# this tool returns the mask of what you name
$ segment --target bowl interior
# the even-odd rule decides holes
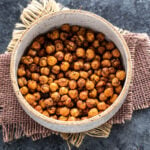
[[[28,114],[30,116],[39,123],[48,128],[61,132],[81,132],[89,130],[98,126],[104,123],[109,119],[118,111],[122,104],[125,99],[129,85],[131,73],[130,63],[130,55],[128,49],[124,40],[120,35],[113,27],[113,26],[104,19],[94,14],[85,11],[75,10],[70,10],[68,11],[63,11],[51,14],[43,17],[34,23],[31,27],[31,28],[26,31],[19,42],[18,43],[15,50],[12,55],[11,64],[11,77],[13,81],[13,87],[18,98],[18,100],[23,108]],[[26,49],[30,44],[33,39],[37,36],[46,32],[56,27],[60,26],[65,23],[67,23],[73,25],[77,25],[90,28],[94,30],[94,31],[103,32],[108,40],[112,40],[120,51],[122,58],[122,62],[125,69],[127,75],[123,90],[115,102],[115,103],[110,106],[107,110],[100,114],[94,117],[87,120],[79,121],[74,122],[74,121],[70,122],[60,121],[49,118],[41,114],[36,111],[28,104],[19,91],[19,88],[17,82],[17,70],[20,59]]]

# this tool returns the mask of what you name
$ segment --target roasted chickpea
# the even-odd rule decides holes
[[[104,93],[106,97],[111,97],[112,96],[114,92],[113,93],[113,88],[108,88],[104,90]]]
[[[115,77],[115,78],[112,79],[112,86],[116,87],[120,85],[120,83],[119,79]]]
[[[97,39],[101,42],[105,39],[105,35],[102,33],[98,33],[96,36]]]
[[[61,30],[66,32],[70,32],[70,28],[71,29],[69,24],[65,24],[61,26]]]
[[[95,86],[93,82],[89,80],[86,82],[86,88],[87,90],[91,90],[94,89],[94,85]]]
[[[48,117],[49,117],[49,115],[48,111],[45,110],[41,113],[44,115]]]
[[[96,55],[95,58],[96,61],[97,59],[100,63],[101,57],[98,55]]]
[[[63,62],[62,62],[60,67],[62,71],[68,71],[68,70],[70,66],[71,65],[67,62],[65,61]]]
[[[106,45],[106,49],[109,50],[111,50],[115,48],[115,46],[113,42],[108,42]]]
[[[107,82],[105,87],[107,88],[111,87],[109,88],[113,88],[112,84],[109,82]]]
[[[67,39],[69,35],[68,33],[62,32],[60,34],[60,39],[63,41],[67,40]]]
[[[103,93],[102,92],[99,96],[99,100],[102,101],[106,101],[107,99],[106,95]]]
[[[43,67],[47,66],[47,57],[41,57],[40,60],[39,64],[42,68]]]
[[[73,90],[77,88],[77,84],[75,80],[70,80],[69,83],[69,87],[72,91]]]
[[[66,48],[70,51],[75,51],[76,48],[76,44],[75,43],[71,41],[67,41],[66,44]]]
[[[94,99],[87,99],[86,102],[86,104],[88,108],[92,108],[96,106],[96,100]]]
[[[97,108],[91,108],[88,113],[88,117],[90,118],[95,116],[98,115],[98,111]]]
[[[125,79],[126,74],[124,70],[119,70],[116,72],[116,76],[120,81],[121,79],[121,81]]]
[[[97,50],[98,52],[98,53],[102,55],[105,51],[105,47],[101,46],[100,47],[99,46]]]
[[[20,91],[22,95],[26,95],[28,92],[28,88],[25,86],[24,86],[20,88]]]
[[[46,55],[46,53],[45,49],[42,49],[37,52],[38,54],[38,56],[42,57]]]
[[[60,115],[64,116],[68,116],[70,112],[70,109],[66,107],[61,107],[59,111],[60,113]]]
[[[69,71],[65,72],[65,77],[68,78],[69,78],[71,71],[72,70],[67,70]]]
[[[55,46],[51,44],[52,45],[48,45],[46,46],[46,50],[47,54],[53,54],[51,53],[55,52]]]
[[[27,93],[29,94],[25,95],[25,98],[30,105],[33,105],[35,101],[35,96],[31,94]]]
[[[94,73],[99,76],[101,76],[101,69],[97,69],[99,70],[94,70]]]
[[[64,49],[64,45],[60,42],[59,42],[55,44],[56,51],[62,51]]]
[[[46,84],[48,81],[48,77],[44,75],[43,75],[39,77],[39,80],[40,84]]]
[[[110,60],[104,59],[106,60],[102,60],[101,63],[102,67],[110,67],[111,65],[111,64]]]
[[[104,77],[108,77],[109,75],[109,69],[105,67],[106,68],[102,68],[102,70],[101,75]]]
[[[110,81],[112,81],[112,79],[116,77],[115,74],[110,74],[109,77]]]
[[[93,49],[87,49],[86,52],[86,57],[89,61],[90,60],[94,59],[95,55],[95,53]]]
[[[86,84],[86,83],[85,79],[81,78],[77,81],[77,84],[80,89],[84,87]]]
[[[51,97],[54,101],[58,102],[60,99],[60,94],[57,92],[53,92],[55,93],[51,93]]]
[[[58,74],[60,71],[60,66],[59,65],[55,65],[53,66],[51,71],[53,72],[51,73]]]
[[[56,29],[54,30],[50,33],[47,34],[47,37],[53,39],[51,40],[55,40],[59,38],[59,31]]]
[[[38,81],[40,76],[39,73],[32,73],[31,75],[31,79],[37,81]]]
[[[35,96],[35,101],[36,101],[40,100],[41,96],[40,92],[36,92],[32,94]]]
[[[54,103],[52,99],[53,98],[48,98],[43,101],[45,105],[45,107],[48,107],[46,108],[53,106],[53,102]]]
[[[37,41],[41,44],[44,44],[45,40],[45,37],[42,35],[41,35],[37,37],[36,40]]]
[[[112,66],[116,68],[118,68],[120,65],[121,64],[119,59],[112,59],[111,62]]]
[[[118,96],[117,94],[113,94],[113,96],[111,97],[109,101],[112,103],[114,103],[115,99],[116,100]]]
[[[31,46],[31,48],[35,50],[39,50],[41,47],[40,43],[38,41],[34,41]]]
[[[78,100],[77,103],[77,107],[82,110],[85,110],[86,108],[86,102],[84,102],[80,100]]]
[[[50,69],[47,67],[43,67],[40,69],[40,73],[43,75],[47,75],[48,76],[50,72]]]
[[[68,95],[69,93],[70,98],[75,99],[78,97],[78,90],[69,90]]]
[[[77,35],[83,35],[84,37],[86,30],[84,27],[80,27],[79,32],[78,30]]]
[[[50,83],[50,91],[54,92],[58,89],[58,85],[55,83]]]
[[[88,78],[88,73],[84,71],[80,71],[80,77],[86,79]]]
[[[82,48],[77,48],[76,51],[77,58],[78,57],[84,58],[85,56],[85,50]]]
[[[69,116],[68,119],[68,121],[76,121],[76,118],[72,116]]]
[[[117,86],[119,87],[115,87],[115,92],[118,94],[120,94],[122,90],[122,85]]]
[[[99,69],[100,65],[100,62],[97,60],[93,60],[91,63],[91,68],[95,70]]]
[[[100,77],[95,74],[93,74],[90,76],[90,80],[94,82],[95,83],[99,81],[100,79]]]
[[[44,110],[46,107],[46,106],[43,99],[42,98],[39,102],[39,104]]]
[[[103,111],[107,108],[107,106],[105,102],[99,102],[97,105],[98,110]]]
[[[32,72],[36,72],[37,66],[36,64],[32,64],[30,65],[29,66],[29,70]]]
[[[18,68],[18,69],[17,73],[19,77],[25,76],[26,74],[26,72],[24,68]]]
[[[36,55],[33,59],[33,64],[34,62],[37,66],[39,64],[40,58],[37,56]]]
[[[43,112],[43,110],[41,106],[40,105],[36,105],[38,106],[35,106],[35,110],[41,113]]]
[[[68,119],[68,118],[64,116],[61,116],[57,119],[63,121],[67,121]]]
[[[68,94],[68,88],[66,87],[60,87],[59,90],[60,95],[63,95]]]
[[[88,91],[81,91],[79,94],[79,98],[82,100],[86,100],[88,97]]]
[[[47,58],[47,62],[49,66],[53,66],[57,63],[57,59],[53,56],[48,56]]]
[[[60,72],[61,73],[57,74],[57,79],[64,78],[64,73]]]
[[[28,55],[32,57],[33,57],[38,53],[34,50],[30,49],[27,54]]]
[[[18,79],[18,83],[20,87],[22,87],[26,85],[27,85],[27,81],[25,77],[21,77],[19,78]]]
[[[33,63],[33,58],[30,56],[25,56],[21,58],[21,62],[24,64],[29,65]]]
[[[88,31],[86,34],[86,38],[88,42],[93,42],[95,38],[94,33],[92,31]]]
[[[76,108],[72,108],[70,111],[71,116],[76,117],[78,117],[80,113],[78,109]]]
[[[112,53],[111,51],[113,57],[117,58],[120,57],[120,53],[118,49],[117,48],[113,50],[112,49]]]
[[[74,62],[73,68],[75,69],[73,70],[81,70],[83,67],[83,61],[78,61]]]
[[[98,40],[94,40],[94,43],[93,41],[92,45],[94,48],[98,48],[99,46],[100,45]]]
[[[37,82],[33,80],[28,80],[28,84],[27,84],[29,89],[34,90],[37,88]]]
[[[51,115],[53,116],[49,116],[51,117],[49,118],[58,119],[56,115]]]
[[[73,61],[73,57],[71,53],[66,53],[64,57],[64,60],[70,63]]]
[[[55,114],[56,110],[56,107],[52,107],[54,106],[51,107],[46,110],[48,111],[50,115]]]
[[[76,80],[79,78],[79,73],[75,71],[71,71],[69,77],[71,78],[69,79]]]
[[[112,58],[112,53],[111,55],[110,51],[106,51],[103,55],[103,59],[108,59],[108,60]]]
[[[94,89],[93,90],[89,92],[89,97],[94,98],[98,97],[97,96],[97,91],[98,90]]]
[[[55,53],[55,57],[56,57],[58,61],[62,61],[64,58],[64,53],[61,51],[59,51]]]
[[[89,69],[90,71],[91,66],[89,62],[85,62],[87,63],[84,63],[84,68],[83,66],[84,70],[88,71]]]
[[[74,24],[71,28],[72,32],[77,32],[79,30],[79,26],[75,25]]]
[[[62,87],[63,87],[67,86],[69,81],[67,80],[69,79],[64,78],[60,78],[58,81],[58,85]]]
[[[116,72],[116,69],[114,67],[110,67],[108,68],[110,73],[112,74]]]
[[[48,84],[42,84],[41,87],[41,92],[44,93],[48,93],[50,89]]]

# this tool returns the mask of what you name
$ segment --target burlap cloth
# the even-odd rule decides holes
[[[3,138],[4,142],[8,142],[23,137],[23,136],[30,137],[35,140],[49,136],[54,133],[55,134],[60,134],[62,138],[66,140],[72,144],[78,147],[82,142],[85,135],[88,135],[96,137],[108,137],[111,130],[112,124],[118,124],[125,123],[126,120],[130,120],[132,118],[132,114],[134,110],[142,109],[147,108],[150,106],[150,51],[150,40],[147,34],[142,33],[132,33],[127,31],[125,32],[121,31],[126,41],[130,51],[132,60],[133,68],[133,72],[132,83],[127,97],[125,102],[115,116],[111,119],[105,124],[99,127],[88,132],[77,134],[63,134],[54,132],[40,125],[31,119],[22,109],[18,102],[12,87],[10,79],[10,60],[11,52],[15,46],[14,41],[19,39],[20,36],[17,37],[13,35],[13,39],[8,47],[8,52],[0,55],[0,123],[2,126],[3,134]],[[50,10],[49,7],[46,8],[47,5],[51,6],[51,0],[43,0],[46,2],[41,4],[34,0],[30,5],[35,6],[35,4],[41,5],[48,13],[54,10],[58,11],[59,9],[58,7],[54,9],[53,10],[53,6]],[[20,20],[24,23],[19,25],[23,26],[27,22],[23,22],[23,19]],[[29,5],[27,9],[31,7],[29,7]]]

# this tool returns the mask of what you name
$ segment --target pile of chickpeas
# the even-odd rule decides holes
[[[124,70],[120,59],[121,57],[120,52],[112,41],[107,41],[103,33],[93,31],[93,30],[75,25],[64,24],[60,28],[56,28],[46,33],[35,38],[21,59],[17,72],[20,91],[28,103],[39,112],[48,117],[65,121],[75,121],[87,119],[99,114],[105,110],[116,100],[122,89],[126,74]]]

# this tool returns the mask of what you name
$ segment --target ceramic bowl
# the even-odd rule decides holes
[[[112,24],[107,21],[103,18],[97,15],[90,12],[78,10],[66,10],[63,11],[52,13],[42,17],[38,20],[32,24],[31,28],[26,30],[26,31],[21,38],[12,54],[11,61],[10,69],[11,77],[13,88],[20,104],[26,113],[34,120],[43,126],[52,130],[65,133],[77,133],[87,131],[91,129],[95,128],[103,124],[109,120],[119,109],[125,100],[127,95],[131,79],[131,59],[128,47],[124,39],[120,34],[113,26]],[[35,37],[52,29],[55,27],[58,27],[65,23],[87,27],[100,32],[104,33],[107,39],[113,41],[117,47],[120,51],[122,58],[123,65],[125,69],[126,73],[126,79],[122,91],[115,102],[107,109],[104,112],[86,120],[76,121],[61,121],[50,118],[47,117],[38,112],[33,108],[28,103],[24,98],[20,92],[19,87],[17,81],[17,70],[20,59],[26,49],[30,44]]]

